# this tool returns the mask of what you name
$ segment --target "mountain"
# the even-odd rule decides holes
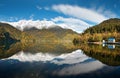
[[[85,43],[91,42],[95,42],[102,43],[103,40],[108,41],[109,38],[115,38],[116,43],[117,42],[120,42],[120,19],[118,18],[113,18],[106,20],[97,25],[90,27],[87,29],[81,34],[80,33],[80,37],[76,38],[73,40],[74,44]]]
[[[38,29],[34,27],[26,30],[24,30],[22,34],[23,34],[22,37],[22,41],[34,42],[35,44],[35,42],[40,43],[54,43],[58,42],[56,43],[61,42],[72,42],[75,37],[80,35],[78,35],[78,34],[70,29],[64,29],[58,26],[54,26],[52,27],[51,27],[47,29],[46,28],[42,29]]]
[[[76,20],[71,21],[71,22],[67,20],[69,22],[63,23],[62,22],[60,23],[61,22],[57,23],[55,21],[43,20],[18,20],[20,21],[12,22],[5,22],[4,20],[4,23],[7,23],[22,31],[27,28],[33,28],[34,27],[38,29],[47,29],[52,27],[56,27],[56,25],[64,29],[73,29],[71,30],[75,31],[79,33],[84,29],[88,28],[88,24],[84,23],[80,21]]]
[[[76,49],[76,48],[73,44],[73,42],[74,38],[79,36],[78,34],[70,29],[64,29],[58,26],[52,26],[49,28],[39,29],[34,27],[30,28],[27,28],[22,31],[19,30],[11,25],[10,25],[6,23],[0,23],[0,58],[5,58],[10,56],[22,50],[22,51],[26,51],[27,52],[32,51],[33,53],[38,52],[44,51],[45,52],[55,52],[59,53],[66,52],[70,52]],[[15,42],[18,41],[20,42]]]
[[[116,32],[120,32],[120,19],[116,18],[113,18],[106,20],[99,24],[89,28],[84,31],[84,33],[91,33],[89,34],[98,33],[106,33],[110,32],[108,33]]]
[[[8,33],[9,36],[14,39],[19,40],[20,40],[21,36],[21,31],[10,25],[6,23],[0,23],[0,35],[1,39],[3,37],[5,37],[5,33]]]
[[[29,26],[25,26],[27,27],[23,29],[25,30],[20,31],[22,30],[19,30],[11,25],[10,25],[6,23],[0,23],[0,31],[1,29],[0,34],[0,40],[3,40],[5,36],[5,32],[6,33],[8,34],[10,39],[13,39],[21,41],[23,44],[24,45],[28,44],[29,43],[51,43],[58,42],[56,43],[60,42],[58,43],[62,42],[60,43],[68,42],[72,43],[73,39],[77,36],[79,36],[78,34],[70,29],[64,29],[59,26],[51,26],[48,28],[39,29],[35,27],[33,27],[29,28]]]
[[[51,27],[56,25],[54,22],[50,21],[42,20],[44,21],[36,20],[37,21],[29,20],[21,20],[17,22],[5,22],[7,23],[22,31],[28,29],[30,29],[34,27],[38,29],[47,29]],[[62,25],[61,27],[63,28]]]

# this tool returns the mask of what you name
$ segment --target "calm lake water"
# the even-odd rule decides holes
[[[21,45],[21,43],[16,43],[16,44],[0,46],[0,78],[119,78],[120,74],[120,49],[119,45],[89,45],[85,44],[77,45],[70,45],[64,44],[66,45],[60,44],[46,44],[36,45],[38,44],[26,46]]]

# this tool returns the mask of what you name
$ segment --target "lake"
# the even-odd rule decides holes
[[[20,43],[13,43],[15,44],[5,45],[0,45],[0,78],[118,78],[120,75],[120,46],[118,45],[102,45],[84,44],[75,45],[73,44],[57,44],[52,43],[44,44],[33,44],[23,45]]]

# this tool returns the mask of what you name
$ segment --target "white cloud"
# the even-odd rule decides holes
[[[39,10],[43,10],[42,9],[49,11],[47,10],[50,10],[50,8],[46,6],[47,7],[41,7],[38,5],[35,7]]]
[[[94,8],[93,10],[99,13],[104,15],[105,16],[109,18],[113,18],[117,17],[117,15],[111,11],[109,10],[107,10],[103,7],[105,6],[100,6],[102,7]]]
[[[32,19],[34,18],[34,14],[31,14],[29,18]]]
[[[42,9],[43,8],[38,5],[35,7],[39,10],[40,10]]]
[[[81,63],[89,59],[92,59],[84,54],[83,53],[81,50],[77,50],[70,53],[67,53],[59,55],[56,55],[48,53],[43,53],[41,52],[34,54],[22,52],[20,52],[8,58],[4,59],[1,60],[5,60],[12,59],[18,60],[22,62],[36,62],[41,61],[45,62],[49,61],[51,63],[59,65],[68,64],[74,64]],[[60,59],[62,60],[57,60]]]
[[[50,8],[48,7],[44,7],[45,10],[50,10]]]
[[[80,63],[79,63],[65,67],[62,68],[58,70],[56,69],[57,70],[53,71],[53,74],[63,76],[71,75],[75,75],[87,73],[95,71],[100,69],[104,67],[105,65],[98,61],[90,61],[92,62]]]
[[[109,10],[106,11],[102,12],[103,14],[104,12],[104,15],[110,18],[116,18],[118,16]]]
[[[72,29],[72,30],[77,32],[80,33],[85,29],[89,27],[90,25],[87,23],[79,19],[73,18],[69,18],[57,17],[52,19],[48,21],[47,19],[41,20],[33,20],[34,15],[33,14],[30,16],[30,20],[25,20],[25,19],[17,21],[18,22],[7,22],[3,21],[1,22],[7,23],[13,26],[18,29],[23,31],[25,27],[26,28],[30,28],[35,27],[39,29],[46,28],[46,29],[52,27],[58,26],[63,28],[66,29]]]
[[[19,19],[16,17],[9,17],[8,20],[11,21],[15,21]]]
[[[100,62],[95,60],[91,60],[93,58],[86,56],[81,50],[78,50],[74,51],[70,53],[65,53],[60,55],[56,55],[48,53],[43,53],[41,52],[33,54],[29,53],[23,52],[18,53],[8,58],[4,59],[1,60],[17,60],[21,62],[29,62],[33,63],[36,62],[40,62],[40,61],[44,63],[48,62],[53,64],[58,65],[58,68],[60,65],[64,65],[64,64],[68,66],[66,67],[62,67],[60,70],[59,68],[55,70],[52,71],[51,74],[63,76],[64,74],[64,76],[67,75],[65,76],[70,75],[77,75],[81,73],[86,73],[98,70],[99,69],[100,69],[105,66],[105,65]],[[89,60],[90,60],[92,61],[87,62],[85,62]]]
[[[18,29],[23,31],[25,27],[26,28],[30,28],[35,27],[39,29],[46,28],[46,29],[55,25],[55,23],[51,21],[43,20],[33,20],[35,21],[31,20],[21,20],[17,22],[5,22],[8,23]]]
[[[99,23],[103,21],[104,20],[109,19],[107,17],[93,10],[85,8],[79,6],[67,5],[61,4],[59,5],[54,5],[53,4],[52,9],[56,11],[64,14],[67,15],[81,19],[87,21],[95,23]]]
[[[89,24],[79,19],[73,18],[65,18],[58,16],[60,17],[53,18],[52,21],[53,21],[59,25],[65,27],[63,28],[68,28],[78,32],[81,32],[90,26]]]

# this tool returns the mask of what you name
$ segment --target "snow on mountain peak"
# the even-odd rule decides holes
[[[18,29],[23,31],[25,27],[26,28],[30,28],[35,27],[39,29],[46,28],[46,29],[52,26],[53,26],[57,25],[53,22],[51,21],[41,20],[43,21],[37,20],[36,21],[30,20],[21,20],[17,22],[6,22]]]
[[[72,29],[72,30],[77,32],[80,33],[85,29],[89,27],[89,24],[85,22],[78,19],[69,18],[65,18],[60,17],[56,18],[55,18],[48,21],[49,20],[20,20],[16,22],[5,22],[3,23],[7,23],[13,26],[18,29],[23,31],[25,28],[29,28],[27,29],[31,28],[36,27],[34,28],[40,29],[44,29],[42,28],[48,29],[49,28],[58,26],[64,29]]]

